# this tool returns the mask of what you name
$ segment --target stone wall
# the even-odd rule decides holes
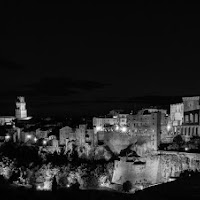
[[[160,152],[142,158],[138,158],[135,163],[133,162],[128,162],[120,160],[121,161],[115,161],[115,165],[114,170],[112,181],[113,183],[122,184],[127,180],[131,181],[133,184],[142,183],[156,184],[157,183],[168,182],[171,177],[178,177],[182,171],[187,170],[200,170],[200,154],[189,153],[173,152],[160,151]]]
[[[134,163],[132,162],[119,161],[115,161],[114,171],[112,181],[113,183],[122,184],[126,181],[128,180],[132,182],[134,185],[138,183],[150,183],[152,184],[157,183],[157,176],[159,165],[159,157],[155,156],[152,157],[140,159]]]

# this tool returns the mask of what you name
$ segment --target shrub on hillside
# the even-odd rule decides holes
[[[123,183],[123,191],[125,192],[129,192],[132,188],[132,183],[129,181],[127,181]]]

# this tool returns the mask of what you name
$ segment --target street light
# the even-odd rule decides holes
[[[37,142],[37,138],[35,136],[34,141]]]
[[[46,145],[47,143],[47,141],[45,140],[43,140],[43,145]]]
[[[119,126],[117,125],[115,129],[117,132],[119,130]]]
[[[101,126],[97,126],[96,129],[96,131],[101,131],[102,130]]]
[[[25,136],[28,138],[26,139],[31,139],[32,136],[30,135]]]
[[[169,123],[167,126],[167,127],[168,132],[171,128],[171,125]]]
[[[12,137],[10,135],[6,135],[5,138],[7,140],[8,140]]]
[[[187,147],[185,147],[185,151],[188,151],[190,149]]]
[[[121,130],[124,134],[127,130],[127,126],[126,128],[125,126],[121,128]]]

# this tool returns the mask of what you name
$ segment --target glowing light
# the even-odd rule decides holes
[[[102,129],[102,127],[101,126],[97,126],[96,129],[96,131],[101,131]]]
[[[46,145],[47,143],[47,141],[45,140],[43,140],[43,145]]]
[[[43,190],[43,186],[42,188],[39,184],[37,187],[37,190]]]
[[[32,136],[30,135],[25,136],[28,138],[26,139],[31,139]]]
[[[127,127],[123,127],[122,126],[121,131],[125,133],[127,131]]]
[[[34,139],[35,143],[37,140],[36,136]]]
[[[167,126],[167,127],[168,132],[171,128],[171,125],[169,123]]]
[[[141,190],[145,189],[144,188],[143,184],[142,186],[141,184],[139,188],[141,189],[139,190]]]
[[[67,185],[68,189],[70,186],[68,183]]]
[[[117,125],[115,129],[117,132],[119,130],[119,126]]]
[[[185,151],[188,151],[190,149],[187,147],[185,147]]]
[[[10,135],[6,135],[5,138],[7,140],[9,140],[11,138]]]

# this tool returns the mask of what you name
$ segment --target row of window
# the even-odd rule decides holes
[[[198,121],[198,114],[197,113],[193,114],[191,112],[189,115],[185,115],[184,121],[187,123],[189,122],[193,123],[193,122],[197,123]]]
[[[181,134],[184,135],[193,136],[197,136],[198,134],[198,127],[183,127],[181,130]]]

